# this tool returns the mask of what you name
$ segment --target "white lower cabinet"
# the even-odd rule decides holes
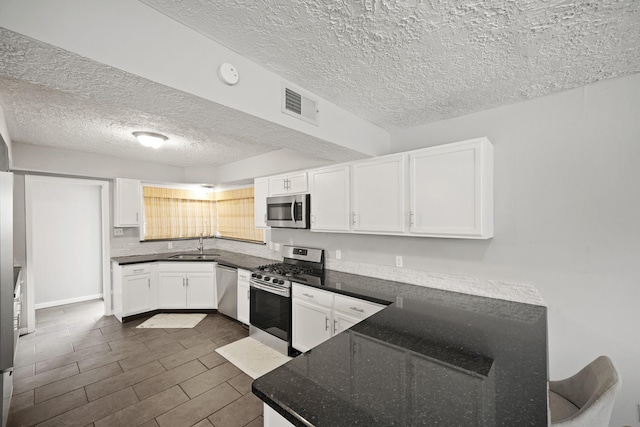
[[[250,300],[250,272],[242,269],[238,269],[238,280],[237,303],[237,317],[239,321],[249,326]]]
[[[307,286],[293,283],[292,288],[292,346],[300,351],[305,352],[344,330],[349,328],[386,307],[385,306]]]
[[[287,420],[268,405],[264,402],[263,409],[264,427],[292,427],[294,425]]]
[[[158,308],[163,309],[217,309],[215,278],[215,263],[206,263],[202,262],[192,263],[171,263],[159,263],[158,284]]]
[[[292,301],[292,314],[293,318],[292,331],[292,337],[293,347],[300,351],[305,352],[332,337],[332,311],[331,306],[327,307],[298,299],[294,297]]]
[[[113,263],[112,271],[113,279],[114,316],[121,321],[123,317],[129,316],[146,312],[153,310],[157,308],[157,283],[155,271],[155,265],[149,264],[136,264],[121,266],[117,263]]]

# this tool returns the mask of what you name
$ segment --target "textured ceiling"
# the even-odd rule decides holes
[[[491,1],[487,0],[223,0],[139,0],[302,87],[388,130],[421,124],[549,94],[600,80],[640,72],[640,0],[602,0],[587,2],[548,0]],[[287,147],[316,157],[340,162],[361,158],[365,155],[125,72],[0,27],[0,100],[13,141],[120,156],[180,166],[218,165]],[[130,132],[137,130],[161,130],[169,136],[171,143],[156,152],[137,146]]]
[[[244,0],[207,1],[201,0],[140,0],[146,4],[213,39],[301,86],[386,129],[416,125],[532,98],[606,79],[640,71],[640,0],[561,1],[547,0]]]
[[[10,136],[13,141],[117,156],[179,166],[218,165],[284,148],[301,151],[311,156],[337,161],[344,161],[362,158],[363,154],[318,139],[148,80],[29,38],[0,27],[0,101],[6,116]],[[131,133],[138,130],[160,131],[170,138],[168,143],[159,150],[150,150],[138,145]]]

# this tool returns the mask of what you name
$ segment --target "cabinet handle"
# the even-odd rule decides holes
[[[265,212],[264,217],[264,222],[266,225],[267,221],[267,215]]]
[[[247,290],[247,299],[250,300],[250,290]]]
[[[150,287],[150,278],[148,278],[148,287]]]
[[[183,278],[183,287],[187,286],[186,285],[186,280],[187,279]]]
[[[350,309],[360,313],[364,313],[364,309],[356,308],[358,307],[350,307]]]
[[[188,277],[186,279],[186,286],[188,287],[189,286]]]
[[[414,226],[414,212],[412,211],[410,211],[410,226]]]
[[[354,212],[352,212],[352,222],[354,226],[356,223],[356,213]]]
[[[303,295],[309,298],[314,298],[314,296],[310,294],[304,293],[303,294]]]
[[[133,273],[139,273],[144,271],[144,269],[137,269],[133,270]]]
[[[324,318],[326,319],[325,326],[325,331],[328,331],[329,329],[329,318],[327,317]]]
[[[139,213],[136,213],[136,223],[140,222],[139,221]]]
[[[334,319],[334,332],[332,333],[336,334],[337,332],[337,321],[338,320]]]

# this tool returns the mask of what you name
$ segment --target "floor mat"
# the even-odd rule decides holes
[[[251,377],[255,379],[288,362],[291,358],[284,355],[252,338],[248,337],[216,349],[218,353],[234,365]]]
[[[169,329],[174,328],[194,328],[200,321],[206,317],[206,314],[196,313],[161,313],[153,316],[141,324],[136,327],[139,328],[165,328]]]

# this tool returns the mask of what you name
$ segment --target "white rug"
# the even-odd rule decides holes
[[[206,314],[196,313],[161,313],[155,315],[136,327],[139,328],[165,328],[169,329],[174,328],[194,328],[200,321],[206,317]]]
[[[218,353],[234,365],[251,377],[255,379],[288,362],[291,358],[282,354],[271,348],[250,337],[247,337],[216,349]]]

